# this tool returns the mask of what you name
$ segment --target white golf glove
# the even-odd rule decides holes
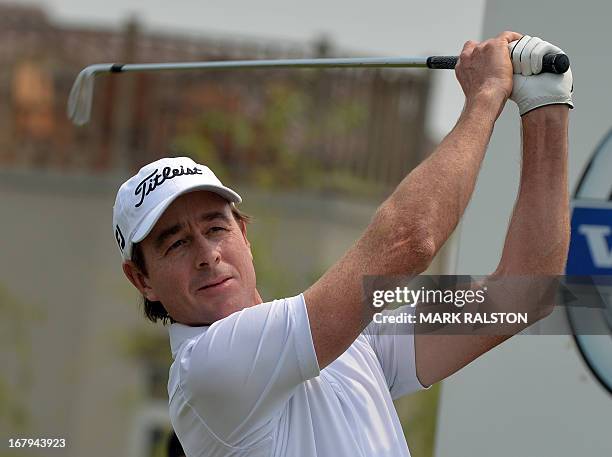
[[[542,61],[545,54],[563,53],[561,49],[539,38],[526,35],[519,40],[509,43],[514,74],[513,81],[513,89],[510,99],[517,104],[521,116],[532,110],[546,105],[557,104],[566,104],[573,108],[572,96],[573,92],[573,81],[571,67],[565,74],[540,73],[542,69]]]

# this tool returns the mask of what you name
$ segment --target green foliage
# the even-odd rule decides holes
[[[168,445],[168,440],[172,433],[171,429],[169,428],[163,431],[159,430],[160,434],[157,440],[152,443],[152,448],[150,456],[153,457],[167,457],[168,451],[167,449]]]
[[[166,332],[161,333],[155,329],[138,327],[119,339],[120,352],[129,359],[140,361],[145,361],[149,363],[168,367],[172,364],[172,358],[168,346],[168,337]]]
[[[213,170],[222,182],[227,179],[227,172],[223,163],[219,160],[220,154],[215,143],[206,129],[202,128],[205,126],[214,131],[215,129],[226,128],[226,125],[231,122],[223,112],[213,112],[203,115],[196,125],[190,126],[185,133],[174,139],[172,148],[182,154],[186,154],[192,158],[197,162],[205,164]]]
[[[375,182],[366,180],[356,176],[349,171],[337,170],[333,170],[327,173],[310,174],[305,177],[304,183],[306,188],[311,189],[316,189],[328,195],[340,195],[347,194],[353,197],[370,197],[384,194],[386,190],[383,186]]]
[[[402,398],[395,402],[395,405],[403,427],[405,436],[410,448],[411,453],[413,457],[434,457],[435,436],[440,390],[440,383],[434,385],[430,388]]]
[[[277,223],[272,219],[268,218],[266,221],[266,228],[250,237],[254,266],[257,273],[257,284],[264,300],[287,296],[296,290],[295,285],[295,281],[287,270],[280,268],[277,259],[274,258],[271,242],[278,233],[279,228]]]
[[[0,334],[0,343],[7,356],[11,354],[12,358],[9,367],[3,367],[3,376],[0,380],[0,428],[13,433],[25,433],[31,425],[31,415],[27,408],[26,400],[29,396],[33,381],[32,366],[32,352],[30,335],[34,323],[41,321],[45,315],[31,305],[25,303],[16,297],[4,286],[0,284],[0,312],[3,316]]]
[[[213,169],[221,180],[230,184],[237,182],[255,186],[261,189],[296,189],[307,188],[312,191],[332,192],[371,195],[379,190],[363,179],[356,177],[353,172],[338,165],[330,166],[329,160],[315,159],[313,154],[331,137],[354,135],[365,126],[368,114],[366,108],[360,101],[347,97],[332,101],[317,102],[299,84],[288,81],[269,81],[262,90],[249,95],[260,104],[258,109],[236,110],[225,108],[206,107],[199,116],[184,123],[172,143],[175,152],[189,156]]]
[[[322,113],[318,127],[321,133],[325,133],[333,135],[338,135],[349,134],[365,126],[368,114],[365,106],[357,100],[348,99],[341,103],[335,104],[328,110]]]

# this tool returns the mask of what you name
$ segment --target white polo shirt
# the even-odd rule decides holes
[[[212,456],[321,457],[397,457],[410,455],[392,399],[423,388],[416,376],[413,334],[388,331],[388,324],[384,324],[389,335],[380,335],[380,325],[371,323],[344,353],[321,371],[318,365],[312,340],[304,297],[300,296],[272,301],[244,309],[206,327],[191,327],[176,323],[169,327],[173,363],[170,369],[168,386],[171,423],[188,457]]]

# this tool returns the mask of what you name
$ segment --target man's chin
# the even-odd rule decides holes
[[[199,296],[197,302],[200,304],[198,308],[201,310],[206,310],[208,320],[206,321],[211,323],[229,316],[234,313],[246,308],[251,305],[244,303],[244,300],[241,295],[233,293],[235,294],[225,294],[203,299]]]

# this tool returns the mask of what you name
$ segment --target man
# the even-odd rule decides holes
[[[481,43],[467,41],[455,71],[465,95],[465,106],[457,124],[432,155],[409,174],[379,208],[364,233],[336,264],[301,295],[264,303],[258,292],[245,220],[236,208],[242,197],[223,185],[208,168],[185,158],[162,159],[146,166],[120,187],[114,209],[114,231],[124,259],[123,270],[148,303],[159,303],[173,322],[169,329],[173,358],[168,387],[171,421],[187,456],[409,456],[409,452],[392,399],[440,381],[509,337],[501,335],[415,335],[397,331],[383,337],[380,325],[370,322],[375,310],[362,300],[362,278],[367,275],[414,275],[423,272],[454,229],[466,207],[495,122],[509,97],[517,103],[522,117],[523,158],[520,190],[499,265],[492,277],[508,275],[554,275],[563,273],[568,244],[567,143],[568,110],[572,105],[572,72],[562,75],[539,74],[543,54],[561,50],[537,38],[508,31]]]

